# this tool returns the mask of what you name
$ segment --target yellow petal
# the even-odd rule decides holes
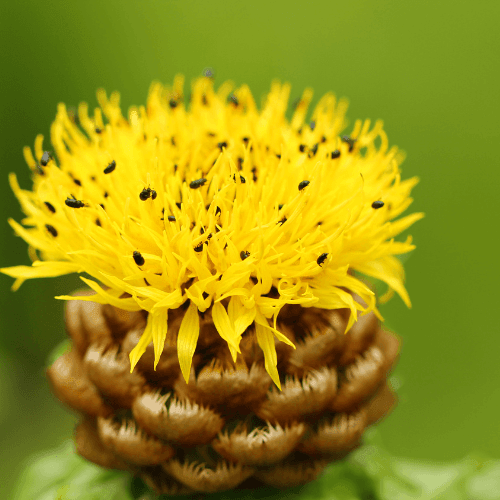
[[[212,317],[216,328],[220,335],[228,344],[230,348],[232,347],[233,351],[238,353],[241,352],[239,348],[239,338],[236,334],[234,326],[231,322],[224,306],[220,302],[216,302],[212,307]],[[233,357],[234,360],[234,354]]]
[[[188,382],[191,368],[192,360],[196,347],[199,336],[199,319],[198,310],[195,304],[191,302],[182,320],[179,331],[177,341],[177,347],[179,362],[182,374],[187,384]]]
[[[277,356],[275,347],[273,333],[258,322],[255,326],[256,330],[256,335],[258,343],[264,354],[265,362],[265,368],[275,384],[281,391],[281,387],[277,367]]]
[[[152,340],[153,335],[152,331],[153,321],[152,315],[148,315],[147,324],[145,329],[138,343],[132,350],[129,355],[130,362],[131,366],[130,373],[132,373],[137,363],[144,353],[147,347]]]

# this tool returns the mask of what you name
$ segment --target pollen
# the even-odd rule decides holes
[[[189,100],[184,95],[184,78],[177,75],[171,87],[153,82],[145,106],[132,106],[125,117],[120,110],[120,94],[97,91],[99,106],[90,115],[87,103],[79,104],[77,118],[60,103],[51,130],[52,153],[44,150],[44,137],[37,136],[33,151],[27,146],[23,154],[34,176],[31,190],[22,189],[12,173],[9,182],[26,215],[21,224],[11,219],[11,227],[38,253],[34,264],[0,269],[15,279],[14,290],[27,279],[85,272],[81,278],[97,295],[77,298],[111,305],[129,311],[146,310],[148,320],[143,335],[130,355],[131,372],[152,341],[157,365],[166,341],[175,343],[183,376],[187,382],[199,336],[199,315],[210,309],[214,325],[236,363],[247,326],[254,324],[258,343],[264,354],[266,369],[279,387],[275,339],[296,348],[279,330],[278,317],[284,305],[350,310],[349,330],[360,312],[378,311],[378,304],[396,292],[409,307],[411,302],[404,286],[404,269],[396,256],[414,250],[411,237],[397,242],[396,237],[424,215],[419,213],[402,216],[413,200],[409,196],[418,178],[402,180],[400,166],[405,156],[389,143],[381,121],[356,121],[345,136],[347,103],[328,92],[307,116],[313,90],[306,89],[289,119],[287,113],[290,86],[275,81],[259,110],[247,85],[237,88],[229,81],[216,90],[211,72],[193,82]],[[388,293],[379,300],[359,275],[376,278],[388,284]],[[183,319],[174,339],[168,327],[169,310],[183,310]],[[56,298],[74,301],[75,297],[65,295]],[[352,300],[356,293],[363,301]]]

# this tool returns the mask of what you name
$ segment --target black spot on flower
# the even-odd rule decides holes
[[[303,190],[304,188],[310,184],[310,181],[308,180],[304,180],[300,182],[298,186],[299,191]]]
[[[133,258],[135,262],[138,266],[140,266],[144,265],[145,261],[144,257],[142,255],[139,251],[134,251],[133,254]]]
[[[320,266],[322,265],[328,256],[328,253],[324,253],[320,255],[317,260],[317,264]]]
[[[46,224],[45,225],[45,226],[48,231],[53,237],[57,237],[58,236],[58,232],[52,225]]]
[[[65,203],[68,207],[73,208],[77,208],[75,209],[81,208],[85,206],[85,204],[83,201],[75,199],[76,198],[70,198],[68,197],[65,201]]]
[[[55,207],[49,202],[45,201],[44,203],[50,212],[55,213],[56,211]]]
[[[108,174],[114,171],[116,167],[116,162],[114,159],[112,162],[108,164],[108,166],[104,169],[103,173],[106,174]]]
[[[190,183],[190,188],[193,189],[197,189],[201,187],[206,183],[207,179],[205,178],[202,178],[195,180]]]
[[[48,151],[45,151],[42,155],[41,160],[40,158],[40,163],[42,166],[46,166],[50,160],[51,159],[50,155]]]

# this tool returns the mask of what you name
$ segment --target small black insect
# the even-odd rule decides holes
[[[144,265],[145,261],[144,257],[142,255],[139,251],[134,251],[133,254],[133,258],[135,262],[138,266],[140,266]]]
[[[110,195],[109,194],[106,190],[103,195],[105,199],[106,198]]]
[[[143,189],[139,195],[140,199],[143,201],[145,201],[151,197],[153,200],[156,199],[157,195],[156,191],[149,187],[147,188],[143,188]]]
[[[284,204],[279,204],[278,207],[279,211],[280,210],[283,208]]]
[[[201,252],[203,249],[203,242],[200,242],[195,248],[194,246],[194,251],[197,252]]]
[[[250,256],[250,252],[246,251],[241,251],[240,253],[240,257],[243,261],[244,260]]]
[[[319,144],[317,143],[310,149],[308,157],[310,158],[316,155],[318,148]]]
[[[323,143],[327,141],[325,140],[327,140],[325,136],[323,136],[321,138],[321,142]]]
[[[218,142],[217,147],[218,145],[218,148],[222,151],[223,148],[227,148],[228,145],[226,141],[221,141],[223,142]]]
[[[68,207],[73,208],[81,208],[85,206],[85,204],[83,201],[75,199],[76,198],[70,198],[68,197],[65,201],[65,203]]]
[[[205,178],[202,178],[195,180],[190,183],[190,188],[193,189],[197,189],[204,185],[206,183],[207,179]]]
[[[97,226],[102,227],[101,223],[99,218],[96,218],[95,223]]]
[[[246,183],[246,179],[241,175],[239,176],[240,178],[240,182],[242,183]],[[236,181],[236,174],[233,174],[233,180]]]
[[[342,141],[347,143],[348,145],[349,143],[349,152],[353,152],[352,151],[354,147],[354,144],[356,141],[357,140],[346,135],[342,137]]]
[[[177,107],[178,103],[175,99],[173,99],[173,98],[169,100],[169,104],[170,108],[175,109]]]
[[[176,220],[176,217],[172,215],[170,215],[167,217],[168,221],[173,222],[177,221]]]
[[[248,143],[250,139],[248,138],[250,137],[246,137],[246,136],[242,138],[242,141],[246,144]]]
[[[374,201],[371,206],[373,207],[371,208],[377,209],[382,208],[384,206],[384,202],[380,200],[376,200],[378,201]]]
[[[208,67],[203,70],[203,76],[207,77],[208,78],[214,78],[215,75],[214,70],[210,67]]]
[[[281,154],[276,154],[276,157],[279,159],[281,159]]]
[[[45,151],[42,155],[41,160],[40,158],[40,163],[42,166],[46,166],[50,160],[51,159],[50,155],[48,151]]]
[[[112,162],[108,164],[108,166],[104,169],[103,173],[106,174],[108,174],[114,171],[116,167],[116,162],[114,159]]]
[[[328,256],[328,253],[324,253],[320,255],[317,260],[317,263],[320,267],[323,264]]]
[[[81,181],[77,179],[73,179],[73,182],[78,186],[82,186],[82,185]]]
[[[304,153],[307,146],[304,144],[300,144],[299,147],[299,151],[302,153]]]
[[[228,98],[228,103],[232,103],[234,106],[238,106],[239,104],[239,102],[237,98],[234,94],[231,94]]]
[[[95,129],[95,133],[100,134],[102,133],[102,129],[101,129],[97,127]]]
[[[337,149],[331,152],[331,159],[335,159],[340,157],[341,153],[340,150]]]
[[[48,231],[53,237],[57,237],[58,236],[58,232],[57,231],[52,225],[46,224],[45,225],[45,226]]]
[[[55,213],[56,211],[55,207],[50,203],[46,201],[44,203],[50,212]]]
[[[303,190],[304,188],[310,184],[310,181],[308,180],[304,180],[300,182],[298,186],[299,191]]]

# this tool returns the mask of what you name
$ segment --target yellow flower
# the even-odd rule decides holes
[[[21,190],[13,173],[9,181],[27,216],[20,224],[10,219],[11,227],[29,244],[33,265],[0,269],[15,279],[14,290],[26,279],[84,272],[99,281],[80,278],[98,294],[91,297],[56,297],[67,300],[91,300],[131,311],[143,309],[149,312],[147,327],[130,356],[131,371],[152,340],[155,348],[155,368],[168,334],[168,311],[184,305],[186,311],[176,340],[182,374],[187,381],[199,334],[199,313],[211,308],[214,324],[236,361],[242,334],[255,321],[257,340],[264,353],[267,371],[279,387],[274,338],[295,346],[276,329],[278,312],[286,303],[330,309],[350,308],[349,328],[357,318],[357,311],[377,311],[375,294],[349,271],[355,271],[382,280],[410,306],[402,266],[395,256],[412,250],[411,236],[403,243],[393,238],[423,216],[420,212],[395,220],[411,203],[410,193],[418,178],[401,181],[399,166],[404,156],[394,147],[390,148],[381,122],[356,121],[350,135],[341,135],[347,103],[328,93],[318,102],[309,124],[304,122],[313,91],[306,89],[289,122],[285,115],[291,86],[274,82],[260,112],[247,85],[234,90],[228,81],[215,92],[211,77],[200,78],[193,82],[189,107],[183,93],[183,77],[177,76],[171,89],[153,82],[146,106],[130,108],[128,120],[121,115],[118,93],[97,92],[100,107],[89,117],[87,104],[80,104],[76,115],[60,104],[50,133],[55,155],[44,152],[42,135],[35,138],[35,157],[27,146],[23,154],[33,173],[33,191]],[[357,294],[368,304],[366,308],[354,301],[349,291]]]

